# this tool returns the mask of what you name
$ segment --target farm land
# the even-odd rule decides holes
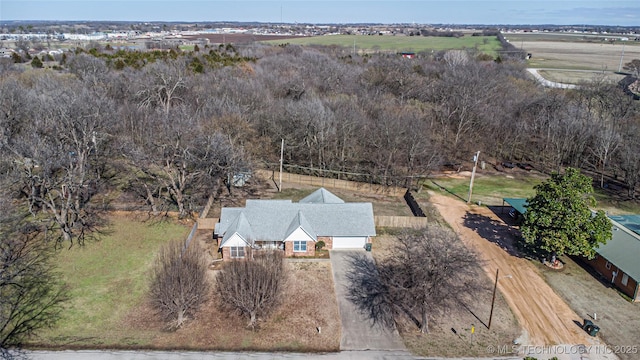
[[[610,81],[618,81],[625,76],[614,73],[620,70],[621,60],[623,65],[634,59],[640,59],[640,43],[632,41],[605,41],[604,37],[583,36],[564,34],[517,33],[519,34],[504,34],[505,38],[514,46],[533,55],[527,62],[527,67],[542,69],[539,73],[547,80],[566,83],[578,83],[603,78]],[[609,37],[619,39],[621,35]]]
[[[476,48],[481,52],[495,56],[500,47],[500,43],[495,36],[476,36],[466,35],[460,38],[450,37],[399,36],[391,36],[387,35],[381,36],[372,35],[368,36],[358,35],[328,35],[324,36],[293,38],[285,41],[279,40],[270,40],[265,42],[278,45],[285,43],[308,46],[316,45],[327,46],[340,46],[352,48],[355,46],[356,51],[368,53],[380,51],[381,52],[393,51],[398,52],[402,51],[421,52],[437,51],[453,49],[471,49]]]

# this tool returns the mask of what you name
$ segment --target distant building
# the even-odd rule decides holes
[[[403,58],[414,59],[416,55],[415,52],[402,52],[400,53]]]

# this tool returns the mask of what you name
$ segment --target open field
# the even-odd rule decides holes
[[[538,73],[545,79],[554,82],[576,84],[583,82],[587,83],[596,80],[600,80],[609,83],[616,83],[623,79],[625,75],[618,74],[611,72],[579,70],[539,70]]]
[[[42,333],[37,343],[49,344],[59,346],[80,346],[97,347],[106,345],[133,346],[145,346],[150,344],[153,337],[152,333],[139,331],[121,326],[121,321],[129,316],[130,309],[141,302],[148,286],[149,269],[158,250],[165,243],[174,239],[185,239],[190,227],[165,221],[159,222],[138,220],[120,216],[110,217],[112,224],[109,235],[102,236],[98,242],[87,243],[84,247],[76,246],[70,249],[61,249],[57,255],[57,262],[62,276],[70,291],[71,299],[63,316],[56,328]]]
[[[543,181],[545,176],[537,174],[528,173],[524,174],[516,174],[516,172],[507,174],[494,174],[486,175],[477,173],[474,182],[472,198],[472,202],[477,203],[479,200],[483,205],[492,206],[501,206],[503,197],[522,197],[526,198],[535,195],[535,191],[533,187]],[[458,174],[434,178],[424,184],[428,189],[439,190],[444,187],[448,192],[466,201],[468,198],[468,194],[470,178],[470,172],[463,172]],[[415,195],[418,200],[426,196],[425,192]]]
[[[547,179],[546,175],[534,172],[526,172],[515,169],[502,173],[476,174],[473,187],[472,202],[477,204],[479,200],[483,206],[502,206],[502,199],[506,197],[515,198],[527,198],[535,195],[534,186]],[[628,199],[624,189],[610,190],[612,189],[602,190],[594,183],[594,197],[597,202],[596,208],[604,210],[613,215],[624,214],[640,214],[640,202]],[[455,174],[433,178],[423,184],[427,189],[438,190],[445,189],[448,193],[466,201],[468,196],[470,177],[470,172],[462,172]],[[422,193],[413,194],[419,202],[426,200],[426,195]]]
[[[618,41],[612,42],[604,41],[604,37],[599,37],[570,34],[536,34],[503,34],[517,49],[522,49],[532,54],[532,58],[528,61],[528,66],[534,68],[588,70],[599,71],[619,71],[620,63],[622,57],[622,65],[634,59],[640,59],[640,44],[632,41]],[[613,37],[620,39],[621,35]]]
[[[632,60],[640,58],[640,45],[629,42],[606,43],[559,42],[543,41],[525,41],[520,44],[527,52],[532,53],[532,57],[529,61],[529,67],[540,68],[576,69],[617,71],[619,70],[623,47],[624,46],[623,64]]]
[[[572,42],[603,42],[611,40],[618,40],[624,37],[632,39],[632,36],[621,34],[593,34],[581,33],[559,32],[518,32],[516,33],[503,33],[504,37],[516,45],[516,41],[518,44],[522,41],[549,41]]]
[[[481,52],[494,55],[500,47],[500,43],[495,37],[483,36],[465,36],[460,38],[411,36],[392,36],[388,35],[380,36],[352,35],[329,35],[325,36],[309,37],[292,39],[267,41],[267,43],[276,44],[286,43],[309,46],[309,45],[340,46],[351,48],[355,47],[357,51],[362,52],[391,51],[410,51],[414,52],[437,51],[453,49],[461,49],[478,48]]]

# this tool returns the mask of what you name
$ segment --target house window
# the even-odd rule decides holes
[[[605,265],[606,269],[611,269],[611,264],[608,260]]]
[[[245,256],[245,248],[243,247],[230,247],[230,250],[231,258],[244,258]]]
[[[306,252],[307,250],[307,242],[305,241],[293,241],[293,251],[296,252]]]
[[[627,274],[623,274],[621,281],[621,283],[623,286],[627,286],[629,277],[628,276]]]

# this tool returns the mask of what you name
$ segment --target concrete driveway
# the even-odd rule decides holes
[[[404,351],[408,357],[409,355],[396,329],[389,329],[379,324],[375,324],[365,315],[359,312],[357,308],[347,297],[348,282],[346,276],[347,272],[350,270],[349,257],[351,255],[361,253],[371,257],[371,254],[362,250],[331,250],[330,255],[336,296],[341,319],[342,331],[340,348],[342,351],[367,350],[396,350],[400,356]]]

